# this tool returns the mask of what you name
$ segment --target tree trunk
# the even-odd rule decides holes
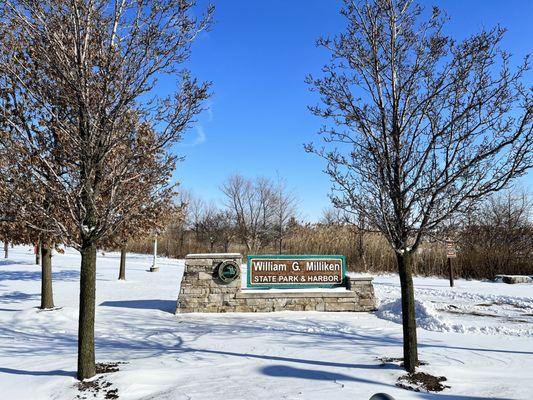
[[[185,238],[185,234],[183,232],[180,234],[179,245],[179,251],[178,256],[181,257],[183,253],[184,242]]]
[[[412,277],[412,254],[407,252],[401,254],[397,253],[397,258],[401,287],[402,316],[403,328],[403,352],[404,368],[409,372],[415,372],[416,367],[419,365],[418,359],[416,325],[414,295],[414,289]]]
[[[42,262],[41,270],[42,274],[41,281],[41,309],[49,309],[54,308],[53,296],[52,281],[52,273],[51,248],[43,245],[41,246]]]
[[[35,248],[35,264],[38,265],[40,264],[41,252],[41,247],[40,242],[37,242],[37,243],[34,248]]]
[[[4,257],[7,258],[8,258],[8,252],[9,254],[8,246],[9,244],[7,240],[5,241],[4,242]]]
[[[78,363],[77,378],[81,380],[93,377],[95,373],[94,325],[95,315],[96,268],[96,247],[94,243],[84,243],[81,249],[80,301],[79,308],[78,348]]]
[[[119,275],[118,279],[121,280],[125,280],[126,264],[126,246],[122,246],[120,250],[121,250],[120,259],[120,264]]]

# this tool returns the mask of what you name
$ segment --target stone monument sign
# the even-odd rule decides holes
[[[177,303],[176,313],[207,312],[264,312],[289,310],[294,311],[371,311],[375,309],[374,291],[371,277],[354,277],[346,276],[346,263],[343,256],[316,255],[306,256],[297,255],[249,256],[245,276],[242,270],[242,255],[235,253],[212,253],[208,254],[190,254],[186,256],[185,267]]]

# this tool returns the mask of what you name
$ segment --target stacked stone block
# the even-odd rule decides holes
[[[228,260],[235,261],[238,265],[242,265],[242,257],[240,254],[228,253],[230,254],[191,254],[186,256],[185,263],[185,268],[178,299],[177,313],[204,312],[228,312],[235,311],[240,302],[235,298],[237,293],[241,287],[241,281],[240,277],[229,284],[224,284],[218,279],[217,272],[217,268],[220,263]]]
[[[357,294],[357,307],[359,308],[354,311],[372,311],[376,309],[376,302],[374,290],[371,277],[352,277],[346,276],[347,284],[347,289]]]

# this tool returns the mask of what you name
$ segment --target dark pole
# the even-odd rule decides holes
[[[121,247],[120,252],[120,260],[119,275],[118,279],[121,280],[125,280],[126,258],[126,246],[124,243]]]
[[[452,258],[448,256],[447,261],[448,265],[449,277],[450,287],[454,287],[454,279],[452,262]]]
[[[41,252],[41,246],[40,241],[38,241],[34,248],[35,250],[35,264],[38,265],[40,264]]]

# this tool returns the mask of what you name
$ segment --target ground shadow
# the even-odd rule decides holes
[[[279,378],[295,378],[309,380],[331,381],[336,383],[341,382],[351,382],[366,383],[374,385],[393,386],[389,383],[381,382],[340,373],[331,372],[322,370],[316,370],[297,368],[284,365],[271,365],[260,368],[259,372],[270,377]],[[443,393],[417,393],[419,397],[427,399],[434,399],[443,398],[447,400],[478,400],[487,399],[489,398],[458,395],[454,395]],[[490,400],[512,400],[507,398],[497,398],[491,397]]]
[[[451,349],[481,352],[497,353],[512,354],[516,354],[533,355],[533,352],[529,351],[513,350],[509,350],[490,348],[480,348],[466,347],[446,345],[420,343],[418,344],[419,348],[425,348],[423,347],[432,348],[436,348]]]
[[[239,357],[261,359],[265,360],[298,363],[314,365],[326,367],[337,367],[353,369],[401,369],[397,364],[358,364],[334,362],[317,360],[314,360],[277,356],[246,353],[229,352],[227,351],[203,349],[183,348],[183,352],[193,352],[215,354],[229,356],[235,356]]]
[[[38,293],[26,293],[18,291],[14,291],[1,295],[0,296],[0,302],[5,303],[15,303],[24,301],[29,300],[34,300],[40,298],[40,294]]]
[[[0,274],[0,281],[36,281],[41,279],[41,271],[38,266],[36,271],[2,271]],[[52,281],[77,281],[80,274],[78,270],[63,270],[61,271],[53,272],[52,277]]]
[[[390,386],[389,384],[381,383],[372,380],[361,378],[353,377],[345,374],[330,372],[322,370],[314,370],[298,368],[282,365],[272,365],[258,369],[263,374],[271,377],[296,378],[313,380],[336,381],[350,381],[374,384],[380,384],[386,386]]]
[[[75,377],[76,375],[75,371],[56,370],[46,371],[37,371],[23,370],[0,367],[0,373],[12,374],[17,375],[21,375],[44,376],[64,376]]]
[[[39,267],[39,266],[33,262],[17,261],[9,259],[3,259],[1,260],[0,261],[0,268],[1,266],[12,265],[29,265],[36,266],[38,269]]]
[[[98,306],[138,309],[155,310],[160,310],[165,312],[174,313],[176,309],[176,301],[170,300],[151,299],[149,300],[133,300],[111,301],[105,301]]]

